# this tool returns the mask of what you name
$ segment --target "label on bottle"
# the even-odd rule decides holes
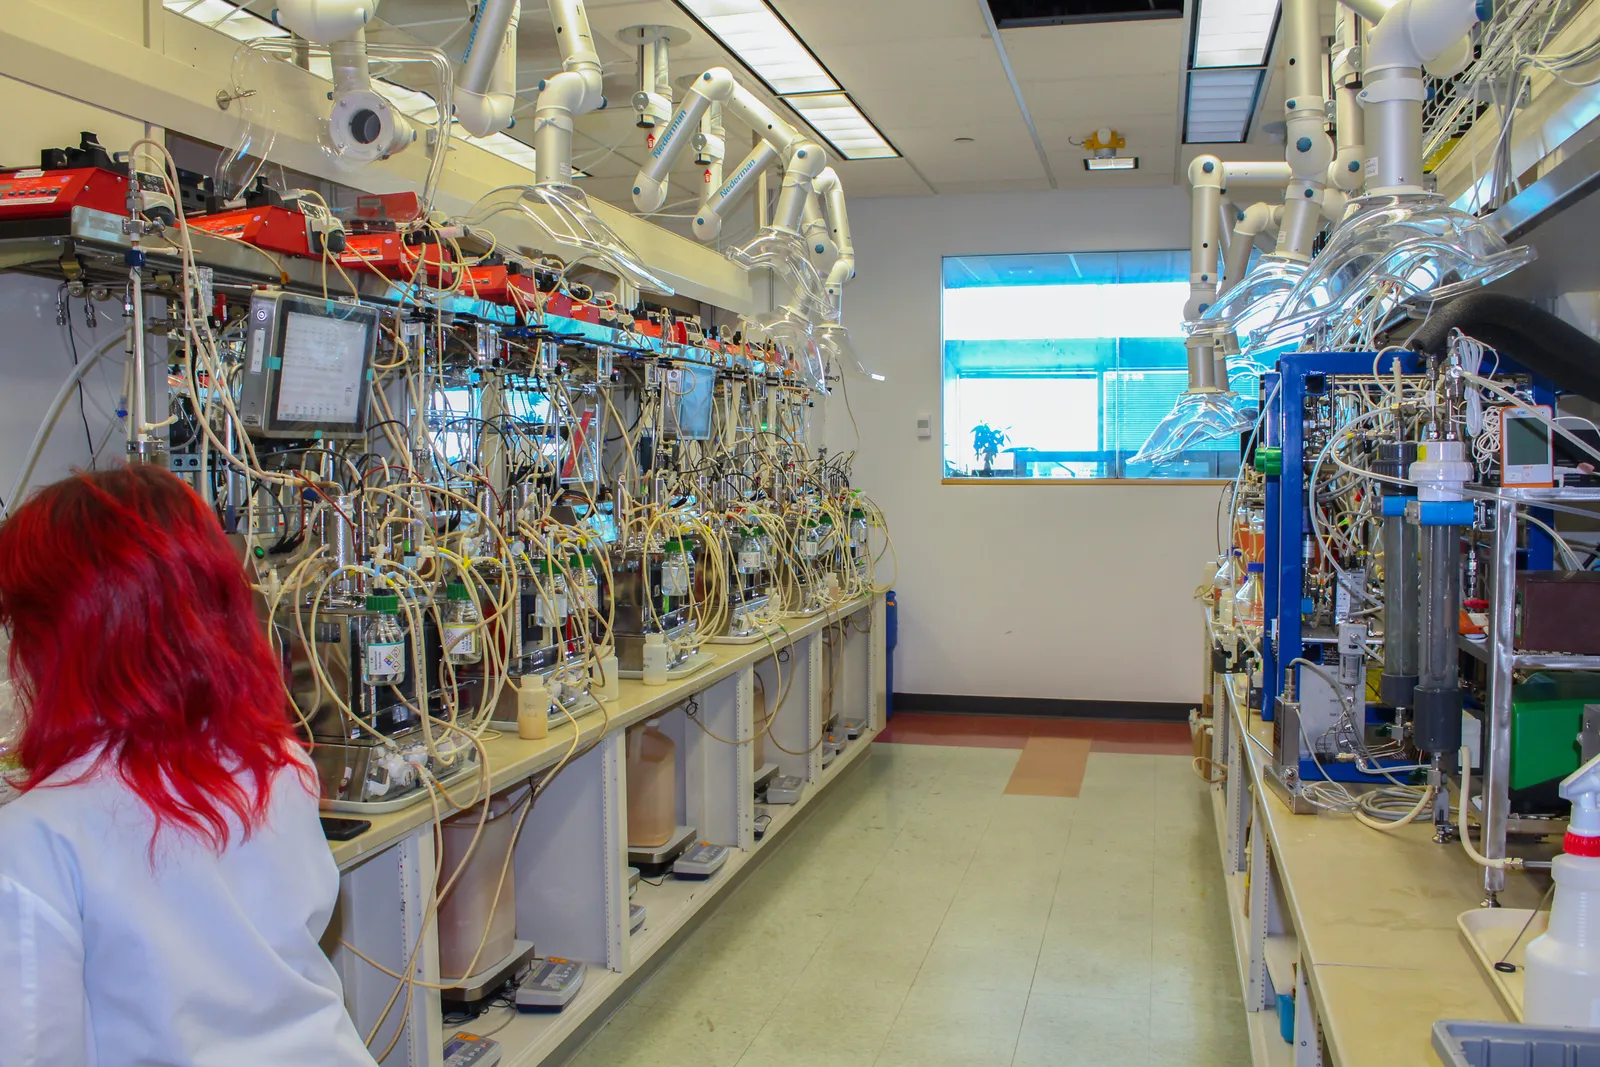
[[[758,571],[761,567],[761,553],[757,551],[741,551],[738,556],[738,565],[741,571],[750,572]]]
[[[593,585],[585,585],[580,588],[581,603],[591,612],[598,612],[599,606],[599,594],[598,587]]]
[[[814,535],[810,535],[803,539],[800,543],[800,552],[803,557],[808,558],[813,558],[819,554],[820,548],[818,539]]]
[[[366,648],[366,663],[368,678],[376,681],[389,681],[402,677],[404,670],[404,642],[398,643],[371,643]]]
[[[472,656],[476,654],[476,628],[470,624],[445,624],[442,628],[446,656]]]

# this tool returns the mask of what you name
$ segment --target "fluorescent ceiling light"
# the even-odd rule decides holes
[[[164,7],[190,20],[217,30],[237,40],[246,41],[268,38],[290,37],[289,32],[266,19],[246,11],[240,6],[227,0],[163,0]]]
[[[1265,64],[1270,47],[1279,6],[1278,0],[1201,0],[1195,31],[1193,68],[1260,66]]]
[[[789,27],[764,0],[678,0],[698,21],[749,69],[778,94],[821,92],[839,89],[838,85]]]
[[[845,160],[899,158],[899,153],[844,93],[824,93],[798,96],[784,96],[784,100]]]
[[[1216,69],[1190,71],[1184,143],[1239,143],[1245,140],[1254,111],[1263,75],[1263,70]]]
[[[531,171],[536,170],[536,153],[532,147],[502,132],[497,132],[485,137],[476,137],[463,133],[459,128],[455,130],[454,137],[482,148],[502,158],[522,166]]]
[[[1086,157],[1083,162],[1086,170],[1095,171],[1138,170],[1138,157],[1134,156],[1121,157],[1117,156],[1109,156],[1107,157]]]

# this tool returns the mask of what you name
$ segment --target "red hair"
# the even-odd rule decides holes
[[[257,619],[245,571],[211,511],[182,480],[159,468],[142,465],[72,476],[37,491],[0,526],[0,620],[11,630],[9,664],[24,722],[16,753],[25,774],[18,787],[26,792],[85,756],[99,754],[83,777],[110,766],[153,813],[157,836],[165,825],[189,831],[221,852],[230,840],[230,813],[248,835],[265,821],[273,775],[297,762],[281,667]],[[314,774],[302,765],[302,778],[313,788]]]

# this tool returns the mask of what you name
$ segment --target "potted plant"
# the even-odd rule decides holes
[[[979,475],[992,477],[994,473],[993,464],[1001,449],[1010,440],[1005,432],[993,428],[985,422],[973,427],[973,450],[983,463],[983,468]]]

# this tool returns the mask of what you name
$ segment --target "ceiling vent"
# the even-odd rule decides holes
[[[1077,23],[1179,18],[1183,15],[1183,0],[987,0],[998,28],[1004,29]]]

